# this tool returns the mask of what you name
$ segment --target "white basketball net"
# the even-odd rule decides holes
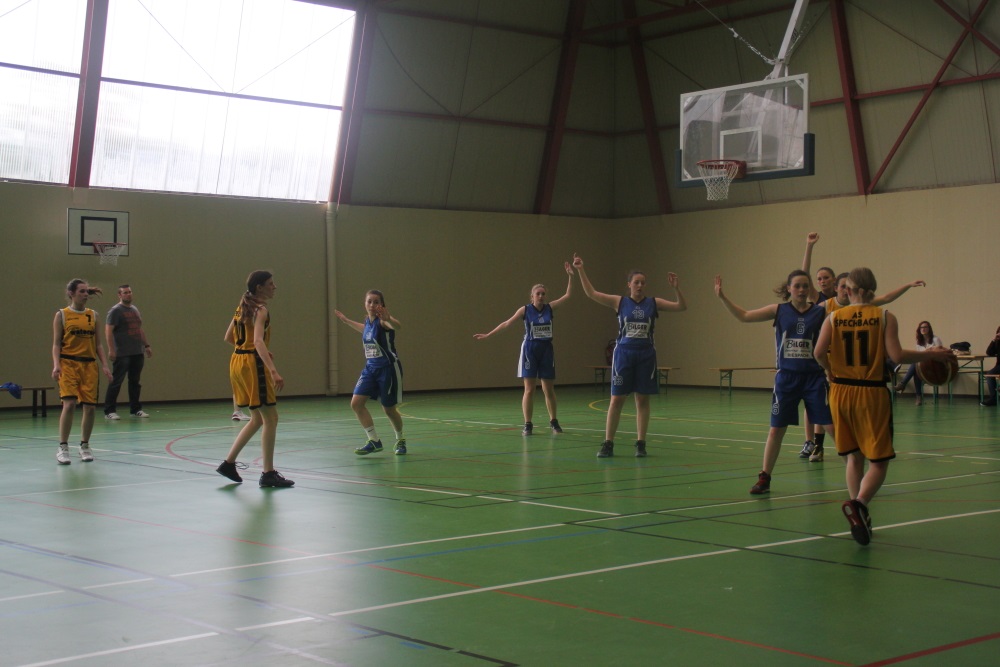
[[[127,248],[127,244],[121,243],[94,243],[93,246],[96,253],[100,256],[100,265],[109,265],[113,266],[117,265],[118,258],[123,252]]]
[[[715,162],[707,164],[697,164],[707,190],[707,200],[712,201],[726,200],[728,196],[729,186],[737,174],[741,166],[738,162]]]

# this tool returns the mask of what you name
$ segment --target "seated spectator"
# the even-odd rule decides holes
[[[941,339],[934,335],[931,324],[927,321],[921,321],[916,330],[916,349],[921,351],[933,347],[944,347]],[[913,379],[916,393],[915,405],[922,406],[923,382],[916,373],[917,364],[911,364],[907,372],[902,381],[895,386],[896,393],[902,393],[911,379]]]

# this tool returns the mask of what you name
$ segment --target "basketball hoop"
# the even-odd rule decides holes
[[[735,178],[743,178],[746,173],[746,162],[739,160],[722,160],[701,160],[697,164],[707,190],[707,200],[712,201],[727,200],[730,183]]]
[[[100,265],[106,265],[117,266],[118,258],[126,249],[128,244],[122,243],[93,242],[94,253],[100,256]]]

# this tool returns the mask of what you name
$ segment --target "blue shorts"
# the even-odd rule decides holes
[[[824,373],[798,373],[783,371],[776,373],[772,402],[770,426],[777,428],[798,425],[798,406],[800,401],[804,403],[807,415],[814,424],[826,426],[832,424],[832,418],[828,400],[828,387]]]
[[[534,340],[527,340],[522,342],[518,373],[517,377],[524,378],[555,379],[554,357],[554,349],[551,340],[538,341]]]
[[[613,355],[612,365],[611,396],[627,395],[634,392],[641,394],[654,395],[659,393],[659,386],[657,368],[656,351],[654,347],[635,347],[616,345]]]
[[[402,366],[397,362],[396,364],[381,366],[366,365],[361,374],[353,391],[354,395],[363,395],[373,399],[377,398],[384,407],[392,407],[402,400]]]

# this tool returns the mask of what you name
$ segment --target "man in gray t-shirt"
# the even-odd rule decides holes
[[[143,329],[141,314],[132,303],[133,295],[131,287],[126,284],[118,288],[119,303],[110,309],[107,315],[105,331],[108,348],[108,357],[113,365],[113,379],[108,387],[105,399],[105,418],[111,420],[120,420],[116,406],[119,393],[126,375],[128,376],[128,391],[131,417],[148,418],[149,414],[142,410],[140,399],[140,378],[145,359],[153,355]]]

